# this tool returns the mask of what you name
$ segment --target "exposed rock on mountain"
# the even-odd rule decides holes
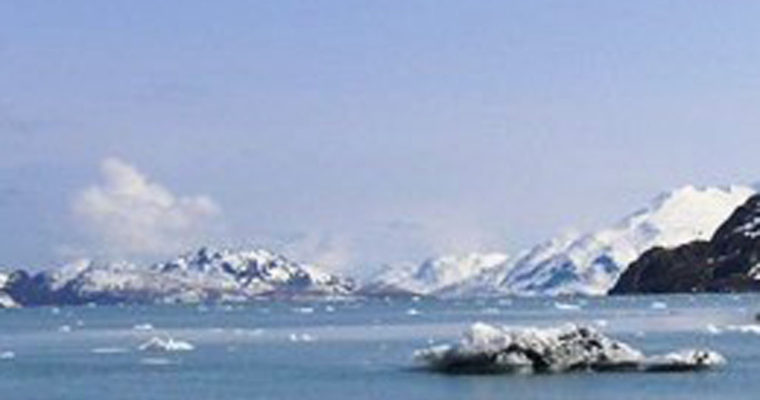
[[[642,293],[760,291],[760,232],[760,195],[754,195],[722,224],[709,241],[696,241],[671,249],[656,247],[643,254],[639,259],[632,263],[611,291],[611,294]]]

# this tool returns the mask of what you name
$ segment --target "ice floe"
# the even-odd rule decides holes
[[[12,351],[3,351],[1,352],[0,353],[0,360],[10,360],[15,359],[16,354]]]
[[[152,337],[151,339],[141,344],[138,348],[140,351],[161,352],[166,352],[189,351],[194,350],[195,347],[190,343],[185,341],[179,340],[169,337],[162,338],[160,337]]]
[[[576,311],[581,309],[581,306],[577,304],[566,303],[558,302],[554,302],[554,307],[559,310],[572,311]]]
[[[704,328],[706,329],[708,333],[715,335],[720,334],[722,333],[722,329],[713,324],[709,324]]]
[[[300,333],[302,334],[295,333],[291,333],[289,336],[289,340],[292,342],[312,342],[316,340],[315,337],[307,333]]]
[[[162,366],[175,364],[177,363],[169,359],[163,358],[144,358],[140,360],[140,364],[146,365],[157,366]]]
[[[748,325],[729,325],[725,327],[725,330],[730,332],[749,333],[756,334],[760,334],[760,324],[750,324]]]
[[[137,324],[133,326],[133,330],[140,331],[152,331],[154,328],[152,324],[148,323],[144,323],[142,324]]]
[[[477,322],[469,328],[458,343],[430,347],[415,352],[415,358],[430,370],[448,373],[538,373],[577,371],[643,371],[647,372],[701,370],[723,365],[726,361],[720,354],[707,350],[688,350],[657,356],[647,356],[627,344],[608,337],[591,327],[570,324],[555,328],[520,328],[498,327]]]
[[[129,352],[129,350],[125,348],[115,347],[103,347],[101,348],[94,348],[90,351],[95,354],[121,354]]]

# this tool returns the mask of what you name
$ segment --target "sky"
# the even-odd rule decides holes
[[[0,7],[0,265],[33,268],[58,264],[79,256],[156,260],[202,244],[267,247],[336,271],[362,274],[388,263],[476,251],[516,252],[565,230],[592,230],[615,222],[661,192],[682,186],[754,183],[760,179],[760,24],[760,3],[752,1],[713,2],[677,1],[383,1],[80,1],[5,0]]]

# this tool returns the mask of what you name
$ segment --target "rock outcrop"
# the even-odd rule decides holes
[[[628,267],[609,294],[696,292],[727,292],[760,291],[760,195],[755,195],[737,209],[718,229],[709,241],[696,241],[673,248],[656,247],[646,252]]]

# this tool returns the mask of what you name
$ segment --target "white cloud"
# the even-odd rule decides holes
[[[72,210],[77,219],[91,236],[98,248],[96,252],[122,256],[144,256],[172,254],[198,244],[214,225],[221,209],[207,196],[177,196],[159,183],[152,182],[135,167],[117,158],[108,158],[101,163],[102,182],[80,192],[73,200]]]

